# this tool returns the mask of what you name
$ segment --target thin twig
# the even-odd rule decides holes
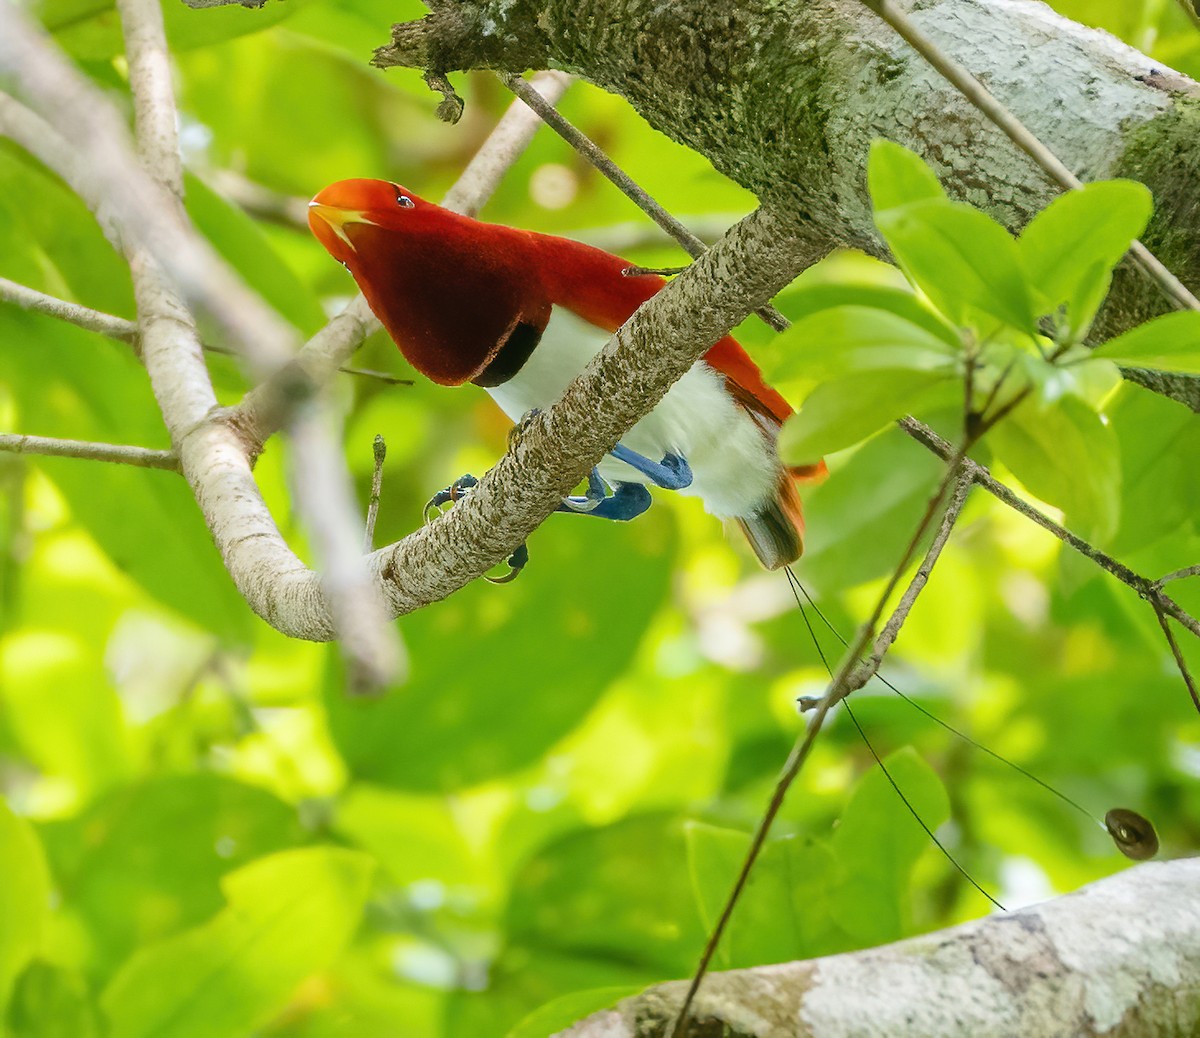
[[[551,106],[541,101],[529,83],[518,75],[496,73],[503,84],[523,100],[558,134],[655,222],[662,229],[681,245],[694,260],[708,250],[707,245],[667,211],[618,166],[592,141]],[[783,331],[790,324],[785,317],[768,304],[754,312],[776,331]]]
[[[17,434],[0,434],[0,451],[8,453],[71,458],[123,464],[138,467],[179,472],[180,468],[178,456],[172,451],[147,448],[135,446]]]
[[[943,52],[931,38],[924,34],[908,15],[888,0],[861,0],[864,4],[884,20],[975,107],[1043,170],[1062,190],[1076,190],[1083,186],[1078,177],[971,73],[965,67]],[[1163,291],[1176,306],[1186,309],[1200,309],[1200,301],[1140,242],[1134,241],[1128,252],[1135,262]]]
[[[1160,586],[1164,584],[1175,580],[1187,578],[1194,576],[1200,576],[1200,564],[1198,564],[1173,571],[1160,578],[1157,582]]]
[[[1157,620],[1170,648],[1178,669],[1188,691],[1197,712],[1200,713],[1200,696],[1180,647],[1170,626],[1169,621],[1158,599],[1152,597],[1151,602]]]
[[[57,318],[82,328],[120,341],[129,342],[136,337],[137,327],[135,322],[54,297],[4,278],[0,277],[0,301],[11,303],[25,310]]]
[[[738,876],[707,942],[680,1007],[666,1038],[688,1038],[689,1010],[744,888],[790,787],[802,768],[830,710],[840,701],[871,678],[923,587],[961,509],[960,501],[952,518],[943,521],[944,537],[936,538],[927,553],[926,559],[883,631],[875,638],[875,632],[886,606],[940,508],[952,484],[958,483],[954,501],[965,500],[967,481],[960,478],[963,456],[960,450],[954,456],[868,619],[857,631],[823,697],[810,717],[806,730],[794,745],[773,790],[770,800],[759,822]],[[861,657],[874,636],[880,655],[864,662]]]
[[[927,583],[933,567],[940,555],[965,505],[974,481],[970,473],[963,467],[952,497],[943,515],[941,524],[920,566],[914,575],[897,606],[873,644],[871,657],[862,667],[862,678],[856,673],[854,677],[855,688],[861,688],[879,669],[885,655],[892,647],[917,598]]]
[[[377,434],[374,439],[373,444],[374,465],[369,503],[367,513],[363,549],[365,553],[373,550],[375,528],[380,504],[383,468],[386,455],[386,443],[384,438],[381,434]]]

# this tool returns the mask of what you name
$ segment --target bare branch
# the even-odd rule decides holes
[[[1161,585],[1174,580],[1182,579],[1194,576],[1200,576],[1200,564],[1179,569],[1171,572],[1159,579],[1157,583]]]
[[[137,335],[137,323],[57,298],[0,277],[0,301],[12,303],[23,309],[63,320],[82,328],[117,340],[131,342]]]
[[[0,452],[43,456],[64,457],[123,464],[139,467],[179,472],[180,468],[179,459],[175,452],[128,445],[122,445],[36,436],[0,433]]]
[[[476,216],[503,176],[524,151],[529,141],[541,124],[539,116],[528,107],[530,100],[552,111],[571,83],[570,77],[560,71],[539,72],[527,85],[527,96],[521,96],[525,103],[511,105],[493,130],[494,144],[490,139],[476,153],[441,203],[447,208],[467,216]]]
[[[1200,694],[1166,615],[1159,600],[1156,598],[1151,600],[1155,615],[1171,651],[1178,670],[1192,700],[1195,709],[1200,713]]]
[[[877,673],[885,655],[893,645],[917,598],[926,585],[933,567],[940,555],[966,503],[973,481],[971,476],[964,468],[959,475],[953,495],[943,515],[939,529],[924,558],[886,624],[875,640],[870,658],[854,675],[849,683],[852,689],[861,688]]]
[[[60,319],[84,329],[124,342],[133,342],[137,335],[137,326],[135,322],[60,299],[0,277],[0,302],[8,302],[29,311]],[[337,372],[380,381],[390,385],[411,385],[412,381],[385,372],[341,364]],[[206,353],[236,356],[237,351],[205,343],[201,346]]]
[[[354,686],[381,687],[396,679],[404,667],[398,634],[389,624],[384,606],[358,552],[358,529],[350,480],[328,418],[315,400],[303,406],[294,409],[291,427],[296,462],[304,472],[294,491],[323,564],[322,584],[334,628],[350,663]],[[196,457],[181,446],[217,405],[203,360],[194,322],[154,259],[138,246],[129,252],[139,316],[143,359],[163,415],[184,462],[184,470],[198,497],[212,459]],[[161,7],[156,0],[117,0],[126,39],[139,145],[146,165],[172,194],[182,191],[182,169],[176,134],[176,109],[170,77]],[[230,528],[236,527],[245,506],[225,517]],[[266,511],[254,487],[254,502]]]
[[[386,441],[382,435],[376,434],[373,443],[373,474],[364,535],[363,550],[367,552],[373,551],[375,528],[380,504],[382,484],[383,467],[386,456]]]

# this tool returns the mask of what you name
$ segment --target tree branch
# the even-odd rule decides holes
[[[179,460],[175,452],[127,445],[121,445],[26,435],[0,433],[0,452],[46,456],[64,457],[124,464],[139,467],[180,472]]]
[[[998,481],[983,467],[968,458],[963,462],[974,480],[1003,502],[1050,531],[1064,543],[1098,564],[1167,612],[1200,637],[1200,624],[1161,592],[1161,584],[1181,574],[1187,575],[1190,571],[1184,570],[1155,582],[1142,577],[1072,533],[1020,498]],[[706,246],[615,164],[592,142],[560,114],[531,100],[531,104],[565,140],[623,191],[633,202],[694,255],[702,254]],[[944,460],[949,461],[953,455],[953,448],[925,424],[907,416],[898,423],[910,435]],[[758,311],[771,326],[781,330],[790,325],[785,318],[771,307]],[[524,93],[519,79],[508,84],[519,94]]]
[[[982,114],[1004,133],[1017,147],[1027,155],[1064,191],[1079,189],[1084,185],[1073,172],[974,76],[962,65],[945,54],[930,37],[921,30],[912,19],[888,0],[860,0],[887,23]],[[1200,310],[1200,301],[1139,241],[1133,241],[1128,253],[1142,271],[1157,284],[1176,307]]]
[[[978,1038],[1002,1034],[1034,1038],[1103,1034],[1112,1038],[1154,1038],[1195,1033],[1200,1024],[1200,859],[1141,864],[1060,898],[875,949],[713,975],[695,1004],[700,1034],[752,1038],[844,1038],[849,1035],[886,1035],[890,1038]],[[560,1038],[646,1038],[663,1034],[683,997],[684,981],[655,986],[561,1032]]]
[[[316,398],[293,410],[290,424],[298,468],[303,474],[296,487],[298,505],[323,565],[321,577],[332,625],[349,663],[352,687],[379,688],[395,680],[405,667],[398,634],[390,625],[377,588],[372,584],[358,549],[361,521],[357,518],[350,479],[327,416]],[[142,358],[159,406],[181,458],[184,473],[199,496],[211,473],[210,460],[185,449],[194,429],[206,424],[218,405],[204,362],[194,321],[154,258],[144,247],[134,246],[128,252],[138,309]],[[138,145],[147,169],[179,203],[182,195],[183,173],[176,132],[177,116],[161,9],[158,0],[118,0],[133,93]],[[233,526],[239,517],[236,511],[225,518]]]
[[[718,169],[765,200],[784,196],[797,213],[813,221],[836,243],[887,256],[872,218],[863,165],[871,139],[881,135],[913,147],[930,161],[951,194],[981,207],[1017,231],[1057,193],[951,85],[931,74],[925,62],[858,0],[782,0],[733,7],[691,0],[649,6],[636,0],[601,0],[547,8],[540,0],[435,0],[425,20],[393,27],[393,44],[377,52],[375,63],[447,70],[478,67],[511,72],[549,65],[567,70],[629,100],[653,127],[709,158]],[[1153,61],[1107,36],[1063,19],[1033,0],[930,0],[915,6],[910,18],[954,62],[973,71],[1064,163],[1089,181],[1125,175],[1146,183],[1156,195],[1156,214],[1144,240],[1185,285],[1200,283],[1200,235],[1192,192],[1200,177],[1200,151],[1193,128],[1200,87],[1181,76],[1164,80]],[[1106,338],[1163,311],[1160,290],[1132,270],[1120,270],[1095,331]],[[1126,376],[1200,411],[1200,378],[1129,371]]]

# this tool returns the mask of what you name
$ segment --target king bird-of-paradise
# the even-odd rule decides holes
[[[409,362],[437,384],[482,386],[512,420],[553,403],[610,337],[666,281],[654,274],[627,274],[628,261],[573,240],[473,220],[424,200],[393,182],[350,178],[325,187],[309,204],[309,224],[318,239],[352,274],[370,306]],[[824,464],[788,468],[775,450],[778,431],[792,410],[732,336],[714,344],[593,470],[586,495],[567,498],[559,509],[619,520],[633,519],[650,505],[649,484],[700,497],[710,514],[736,519],[763,565],[773,570],[797,560],[803,549],[803,519],[795,482],[823,476]]]

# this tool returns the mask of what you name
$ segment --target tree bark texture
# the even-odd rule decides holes
[[[1195,1035],[1200,1027],[1200,858],[1144,864],[1045,903],[878,948],[813,960],[710,975],[704,982],[693,1009],[692,1038],[1055,1038],[1104,1035],[1113,1038],[1164,1038]],[[581,1021],[561,1034],[565,1038],[644,1038],[662,1034],[681,1000],[684,981],[658,986]]]
[[[864,167],[871,139],[884,136],[913,148],[929,160],[952,196],[971,202],[1017,231],[1058,193],[1043,173],[859,0],[746,0],[735,5],[694,0],[430,0],[431,13],[422,21],[394,26],[392,44],[378,50],[375,63],[435,70],[561,68],[626,98],[656,129],[707,156],[719,170],[767,200],[789,206],[828,242],[886,255],[871,219]],[[1144,241],[1186,285],[1200,287],[1200,86],[1103,33],[1067,21],[1036,0],[920,0],[910,6],[913,19],[944,51],[967,67],[1084,181],[1126,176],[1145,182],[1155,194],[1156,213]],[[1167,310],[1168,302],[1157,286],[1125,263],[1097,328],[1105,337]],[[1200,410],[1198,380],[1160,376],[1153,386]]]

